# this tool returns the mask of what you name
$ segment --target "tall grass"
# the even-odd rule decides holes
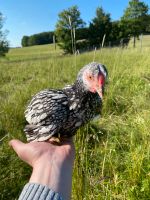
[[[121,49],[117,48],[111,49],[103,49],[95,53],[95,61],[103,63],[107,66],[109,73],[109,82],[106,91],[103,108],[102,115],[100,119],[85,126],[80,129],[75,137],[76,153],[76,158],[73,177],[73,186],[72,199],[78,200],[82,199],[91,200],[99,199],[106,200],[148,200],[150,196],[150,98],[150,66],[149,48],[143,47],[142,52],[138,49]],[[0,199],[17,199],[18,196],[24,184],[28,181],[31,171],[29,167],[17,158],[16,154],[8,147],[8,141],[12,138],[17,138],[26,141],[23,131],[25,125],[24,112],[27,103],[35,93],[45,88],[62,88],[64,85],[72,83],[75,79],[78,71],[83,65],[93,61],[93,52],[86,53],[76,56],[63,56],[60,50],[54,51],[53,46],[46,45],[42,46],[19,49],[12,49],[5,59],[0,61],[0,137],[0,176]]]

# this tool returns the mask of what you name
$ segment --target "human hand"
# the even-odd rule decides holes
[[[30,179],[29,182],[43,184],[41,185],[46,185],[50,188],[62,195],[63,199],[70,199],[71,193],[72,174],[73,164],[75,156],[75,151],[73,142],[70,138],[68,141],[64,141],[61,145],[55,145],[48,142],[34,142],[28,143],[26,144],[18,140],[11,140],[9,144],[10,144],[21,159],[33,167],[33,171]]]
[[[47,161],[54,164],[53,162],[57,163],[57,164],[62,162],[67,161],[73,162],[75,156],[75,152],[74,145],[72,139],[67,139],[69,140],[65,141],[60,145],[55,145],[49,142],[36,142],[26,143],[26,144],[18,140],[11,140],[9,143],[10,145],[18,155],[20,159],[24,161],[28,164],[34,168],[37,165],[42,163],[40,162],[44,162]]]

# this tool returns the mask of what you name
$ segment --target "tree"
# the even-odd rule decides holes
[[[128,6],[124,12],[124,14],[122,18],[121,19],[121,26],[122,26],[124,30],[124,34],[127,36],[129,35],[133,36],[134,40],[134,46],[135,48],[135,43],[136,37],[138,37],[141,33],[146,32],[146,28],[148,23],[147,24],[148,14],[148,4],[147,6],[144,2],[140,2],[139,0],[132,0],[130,1]]]
[[[146,33],[150,33],[150,13],[147,17],[147,22]]]
[[[120,34],[121,30],[119,25],[119,21],[113,21],[111,24],[110,38],[111,41],[116,41],[120,39]]]
[[[121,35],[121,31],[122,31],[120,27],[120,21],[112,21],[111,23],[111,27],[108,39],[106,40],[108,41],[107,44],[107,45],[112,46],[119,46],[120,44],[120,39],[122,38]],[[107,40],[109,39],[109,41]]]
[[[59,42],[59,46],[66,52],[64,53],[75,53],[76,49],[76,30],[80,28],[83,28],[85,24],[81,18],[80,17],[80,12],[77,6],[73,6],[65,10],[64,10],[60,13],[59,13],[58,17],[59,17],[58,21],[56,25],[56,28],[55,33],[57,37],[57,41]]]
[[[87,27],[83,27],[85,28],[78,28],[76,31],[76,40],[88,39],[89,37],[89,28]]]
[[[28,44],[29,38],[29,36],[23,36],[22,41],[21,40],[22,47],[27,47],[29,43]]]
[[[2,31],[3,25],[3,16],[1,12],[0,14],[0,57],[5,55],[5,53],[7,53],[9,49],[8,41],[7,41],[5,37],[6,35],[7,34]]]
[[[99,6],[96,10],[96,17],[94,18],[90,24],[89,29],[90,38],[89,36],[90,44],[93,45],[99,46],[102,42],[104,35],[106,35],[106,41],[109,41],[109,37],[111,30],[111,20],[110,15],[109,13],[105,13],[102,7],[100,9]]]

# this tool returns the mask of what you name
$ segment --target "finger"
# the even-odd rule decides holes
[[[19,156],[20,156],[22,152],[25,148],[25,143],[24,143],[19,140],[13,139],[15,140],[11,140],[9,143],[9,144]]]

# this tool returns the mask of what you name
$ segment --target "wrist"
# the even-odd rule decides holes
[[[31,177],[29,181],[31,183],[36,183],[47,186],[54,191],[59,193],[64,199],[70,199],[71,194],[72,178],[73,164],[73,160],[65,160],[61,161],[60,159],[53,161],[53,159],[50,161],[44,161],[38,162],[34,165],[33,170]]]

